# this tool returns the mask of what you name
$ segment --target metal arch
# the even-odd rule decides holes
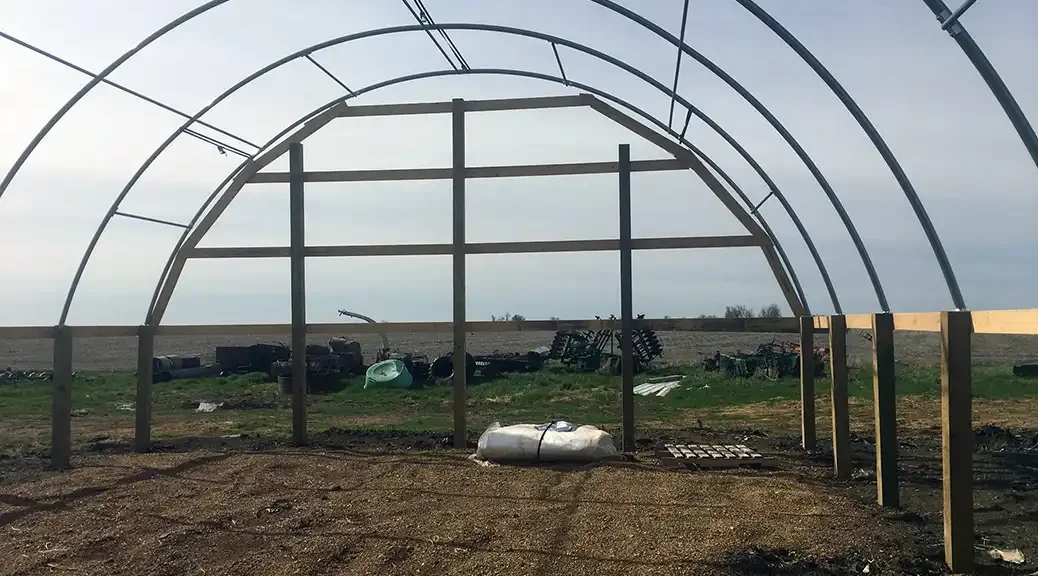
[[[900,164],[875,127],[855,101],[824,65],[791,33],[778,22],[766,11],[755,4],[753,0],[735,0],[757,18],[780,38],[810,66],[844,105],[868,136],[900,185],[921,226],[941,269],[954,304],[960,310],[967,308],[950,262],[940,239],[921,200]],[[1038,166],[1038,143],[1032,151],[1032,156]],[[928,0],[928,4],[933,5],[942,0]],[[1030,136],[1034,140],[1034,131]]]
[[[383,88],[412,81],[435,77],[470,74],[508,75],[544,80],[575,87],[604,98],[627,108],[649,121],[664,131],[673,134],[662,122],[643,110],[617,97],[596,88],[563,78],[535,72],[509,69],[472,69],[467,71],[441,70],[411,74],[387,80],[362,88],[354,93],[332,101],[316,109],[285,128],[266,143],[262,149],[267,149],[298,127],[354,97]],[[151,325],[161,322],[161,312],[155,317],[156,307],[161,292],[165,291],[168,275],[192,230],[185,230],[169,256],[164,269],[155,288],[145,323]],[[806,297],[795,271],[780,244],[764,218],[758,214],[754,214],[777,251],[805,309],[805,314],[809,313]],[[731,186],[749,208],[753,206],[752,202],[726,173],[700,150],[680,137],[679,141],[697,154]],[[247,160],[221,182],[206,200],[188,224],[193,227],[228,183],[245,169],[251,163]]]
[[[875,291],[881,309],[885,312],[889,312],[890,308],[878,276],[862,240],[840,200],[818,167],[794,137],[774,115],[742,85],[709,59],[651,21],[636,13],[610,0],[589,0],[642,26],[686,53],[731,87],[764,117],[792,148],[815,178],[829,199],[848,232],[857,250]]]
[[[773,182],[754,159],[736,141],[700,110],[656,80],[630,65],[616,58],[576,42],[546,34],[517,28],[480,24],[443,24],[443,28],[485,31],[524,36],[560,44],[585,53],[610,63],[632,74],[679,101],[714,129],[740,153],[762,177],[780,201],[803,237],[817,265],[828,290],[835,309],[840,314],[841,308],[827,271],[810,237],[799,218]],[[138,170],[119,194],[95,233],[80,263],[65,301],[59,324],[64,325],[76,290],[89,259],[101,235],[120,204],[135,183],[166,148],[195,121],[230,95],[264,74],[299,57],[306,57],[315,52],[325,48],[365,38],[400,32],[424,30],[421,26],[410,25],[370,30],[325,41],[286,56],[264,67],[243,79],[221,94],[187,121],[156,149]],[[674,135],[668,127],[667,131]]]
[[[81,99],[116,69],[153,42],[184,23],[230,0],[212,0],[173,20],[146,38],[135,47],[121,55],[87,83],[60,108],[36,135],[14,163],[0,184],[0,199],[27,159],[46,136],[71,108],[77,104]]]
[[[1038,137],[1010,91],[983,51],[961,24],[958,18],[973,2],[966,2],[954,13],[949,11],[943,0],[923,0],[948,32],[973,64],[986,83],[1013,125],[1036,166],[1038,166]]]
[[[885,311],[889,309],[881,284],[861,239],[838,198],[815,164],[792,136],[762,104],[730,76],[708,59],[668,33],[651,21],[609,0],[590,0],[597,4],[633,21],[671,43],[698,61],[733,88],[768,120],[787,141],[819,182],[847,229],[875,288],[880,305]],[[176,19],[148,37],[141,44],[124,54],[110,65],[69,100],[38,134],[23,153],[0,185],[1,195],[27,158],[42,139],[67,111],[112,71],[156,39],[185,22],[229,0],[213,0]],[[436,25],[440,29],[448,29],[450,26]]]

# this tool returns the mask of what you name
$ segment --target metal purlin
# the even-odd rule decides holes
[[[211,0],[165,25],[136,46],[119,57],[75,94],[48,122],[33,139],[0,183],[0,197],[5,192],[13,178],[38,144],[61,118],[92,89],[118,67],[145,47],[174,29],[200,15],[231,0]],[[590,0],[597,4],[642,25],[662,38],[670,42],[717,74],[716,70],[689,47],[648,20],[608,0]],[[1004,87],[994,69],[990,68],[990,74]],[[976,49],[976,53],[983,57],[983,52],[971,42]],[[1019,129],[1018,119],[1011,116],[1011,119]],[[990,76],[978,68],[987,81]],[[923,0],[931,7],[935,4],[930,0]],[[976,63],[974,56],[967,53],[970,58]],[[1004,103],[997,92],[996,97]],[[725,81],[732,85],[726,78],[722,76]],[[1033,129],[1030,133],[1033,141]],[[1027,134],[1021,133],[1023,139]],[[955,23],[960,29],[962,25]],[[1025,146],[1029,142],[1025,139]],[[943,16],[938,14],[939,19]]]
[[[543,80],[574,87],[625,107],[664,131],[676,136],[666,125],[642,109],[606,92],[593,87],[561,77],[529,71],[505,69],[472,69],[468,71],[443,70],[431,71],[406,75],[376,83],[357,91],[355,95],[348,95],[329,102],[292,123],[268,141],[261,151],[269,149],[291,132],[328,110],[354,97],[394,85],[429,78],[468,74],[508,75]],[[806,298],[798,277],[779,242],[763,217],[754,215],[776,249],[805,309],[805,313],[809,313]],[[175,258],[191,232],[189,228],[183,232],[167,261],[154,292],[145,324],[154,323],[153,312]],[[695,146],[682,138],[678,141],[687,147],[725,180],[748,207],[752,207],[752,202],[727,173]],[[245,161],[217,186],[192,218],[189,224],[192,228],[203,215],[208,207],[233,178],[249,165],[249,161]]]
[[[77,270],[64,304],[59,324],[64,325],[75,293],[87,263],[107,224],[116,213],[121,202],[147,169],[177,137],[196,120],[235,92],[269,71],[298,58],[307,56],[322,49],[360,39],[401,32],[424,30],[421,26],[410,25],[366,31],[322,42],[296,52],[272,63],[240,81],[213,100],[187,121],[159,146],[138,170],[116,198],[90,242]],[[801,233],[813,256],[829,292],[835,309],[840,314],[841,308],[827,271],[809,235],[796,214],[773,182],[754,159],[729,135],[707,116],[662,84],[634,67],[613,57],[578,43],[554,36],[521,29],[493,25],[475,24],[445,24],[441,26],[447,29],[477,30],[525,36],[563,45],[588,54],[617,66],[649,83],[665,94],[673,97],[695,113],[714,129],[740,153],[762,177],[782,204]]]

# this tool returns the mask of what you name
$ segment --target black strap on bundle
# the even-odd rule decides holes
[[[541,446],[543,442],[544,438],[547,433],[558,421],[550,421],[542,433],[538,443],[535,462],[540,462],[540,458]]]

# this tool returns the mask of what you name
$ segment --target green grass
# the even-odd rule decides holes
[[[564,419],[580,423],[603,425],[619,425],[619,378],[607,375],[571,373],[553,365],[538,373],[506,375],[496,380],[471,385],[468,390],[469,427],[476,431],[496,420],[507,423]],[[162,437],[163,422],[181,422],[178,434],[219,424],[221,432],[285,435],[289,428],[291,400],[261,374],[178,380],[153,386],[153,413],[158,437]],[[318,430],[334,425],[415,430],[449,430],[452,426],[451,388],[449,383],[418,390],[363,390],[361,377],[349,378],[340,392],[308,396],[308,419],[311,429]],[[682,425],[693,410],[799,399],[799,381],[793,377],[775,381],[756,378],[731,378],[702,371],[698,366],[669,367],[636,378],[636,383],[661,374],[687,374],[686,384],[664,397],[636,397],[636,415],[639,422]],[[131,425],[133,414],[128,408],[135,400],[135,377],[129,374],[93,373],[77,375],[72,386],[72,405],[80,422],[93,421],[92,427],[104,431],[107,424]],[[17,445],[44,443],[51,409],[51,390],[47,382],[25,382],[0,386],[0,421],[6,422],[3,431],[17,430],[19,422],[40,429],[36,435],[13,443]],[[999,399],[1038,397],[1038,384],[1012,376],[1009,366],[980,366],[973,369],[974,398]],[[938,368],[897,366],[897,390],[899,395],[938,397],[940,384]],[[865,367],[851,370],[849,396],[872,401],[872,369]],[[193,408],[202,400],[248,406],[206,414],[195,412]],[[820,396],[828,395],[828,377],[819,378],[816,387]],[[10,438],[0,438],[0,446],[11,446]]]

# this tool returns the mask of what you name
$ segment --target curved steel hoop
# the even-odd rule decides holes
[[[965,303],[955,275],[942,243],[917,193],[900,164],[875,127],[855,101],[824,65],[791,33],[766,12],[751,0],[735,0],[769,28],[803,59],[841,101],[868,136],[886,163],[901,187],[923,230],[940,267],[953,302],[957,309],[965,309]]]
[[[65,103],[33,138],[9,170],[0,185],[0,199],[12,181],[28,158],[44,138],[65,115],[72,108],[88,93],[99,84],[116,69],[150,44],[181,25],[198,16],[231,0],[212,0],[177,18],[150,35],[135,47],[121,55],[87,83]]]
[[[445,69],[401,76],[370,85],[326,104],[305,115],[285,128],[268,141],[261,150],[266,150],[300,126],[353,98],[395,85],[429,78],[469,74],[480,75],[507,75],[548,81],[576,88],[613,102],[630,110],[677,139],[720,175],[733,189],[747,207],[752,209],[753,203],[723,169],[696,147],[670,129],[661,121],[642,109],[616,96],[591,86],[565,78],[536,72],[510,69],[479,69],[459,70]],[[170,271],[175,267],[182,267],[184,259],[178,257],[193,230],[185,230],[168,258],[166,265],[155,288],[145,323],[151,325],[160,323],[166,304],[159,304],[160,294],[164,292],[167,300],[175,286],[167,285],[172,277],[174,284],[179,271],[171,276]],[[783,248],[763,217],[758,214],[754,214],[765,233],[773,244],[805,310],[805,314],[810,314],[806,297],[798,277]],[[214,190],[192,218],[189,224],[193,227],[220,193],[232,180],[236,180],[249,166],[253,161],[245,161]]]
[[[576,42],[566,39],[533,31],[509,27],[481,24],[441,24],[447,29],[475,30],[517,35],[534,38],[561,45],[586,53],[620,68],[634,75],[675,99],[705,122],[735,148],[763,179],[782,204],[808,246],[826,286],[837,314],[842,311],[836,293],[824,264],[806,229],[777,186],[742,146],[708,116],[664,85],[626,62]],[[192,123],[232,94],[257,78],[293,60],[331,46],[380,35],[425,30],[421,26],[410,25],[371,30],[325,41],[303,49],[271,63],[243,79],[217,97],[186,122],[158,147],[131,179],[118,196],[93,237],[78,268],[66,298],[59,324],[63,325],[67,318],[71,303],[88,261],[104,229],[131,188],[147,169],[178,135],[188,128]]]
[[[643,26],[691,57],[732,88],[768,121],[800,158],[819,184],[835,209],[850,237],[872,283],[879,305],[884,312],[888,312],[890,308],[879,278],[871,259],[857,230],[832,187],[817,166],[799,143],[778,119],[740,83],[709,59],[651,21],[624,7],[610,0],[590,0]]]
[[[1038,167],[1038,137],[1013,95],[985,54],[962,25],[957,16],[950,11],[942,0],[923,0],[937,18],[970,60],[978,72],[982,77],[1010,120],[1037,167]]]

